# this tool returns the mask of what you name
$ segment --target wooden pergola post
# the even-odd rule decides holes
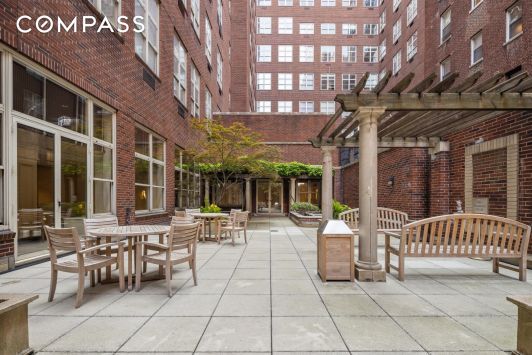
[[[359,109],[359,139],[360,143],[359,154],[359,208],[360,212],[359,227],[359,248],[358,259],[355,265],[355,277],[360,281],[386,281],[386,274],[378,260],[377,250],[378,244],[377,224],[378,190],[378,127],[379,119],[385,112],[385,107],[363,107]]]
[[[289,207],[294,203],[296,202],[296,179],[295,177],[291,177],[290,180],[290,188],[289,203]]]
[[[321,149],[322,150],[323,164],[322,185],[321,198],[322,222],[333,218],[333,210],[332,206],[333,198],[333,165],[332,152],[337,150],[336,146],[322,146]]]
[[[252,198],[251,183],[251,179],[250,177],[246,177],[245,180],[246,185],[245,186],[245,208],[248,212],[252,213]]]

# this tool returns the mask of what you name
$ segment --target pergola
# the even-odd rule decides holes
[[[332,218],[333,180],[333,168],[332,153],[336,148],[351,147],[359,147],[359,205],[360,209],[359,236],[359,254],[355,269],[356,278],[361,281],[385,281],[385,272],[377,259],[377,202],[378,148],[423,147],[432,148],[436,151],[449,148],[447,143],[441,141],[440,137],[473,126],[507,111],[517,111],[532,110],[532,79],[525,71],[512,74],[497,73],[488,79],[480,81],[483,72],[479,71],[460,81],[458,73],[451,73],[441,81],[437,81],[438,76],[433,73],[408,90],[414,78],[414,73],[407,74],[398,84],[384,92],[392,73],[387,73],[371,91],[364,90],[369,74],[365,74],[350,94],[338,94],[334,100],[342,106],[332,116],[316,137],[310,140],[314,147],[322,149],[323,159],[322,202],[322,211],[324,220]],[[350,113],[346,118],[345,112]]]

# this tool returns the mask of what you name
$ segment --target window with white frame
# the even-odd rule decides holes
[[[364,63],[377,63],[378,61],[378,47],[374,46],[364,46],[363,51],[363,59]]]
[[[271,73],[257,73],[257,90],[271,90]]]
[[[399,51],[393,56],[392,63],[392,73],[393,75],[397,75],[399,72],[401,68],[402,60],[401,51]]]
[[[278,90],[292,90],[292,80],[293,76],[292,73],[278,73]]]
[[[356,7],[357,3],[357,1],[355,0],[342,0],[342,6],[345,7]]]
[[[314,90],[314,73],[300,73],[299,76],[299,90],[305,90],[303,91],[310,90]]]
[[[279,17],[278,20],[278,33],[281,34],[292,34],[293,32],[293,18],[291,17]]]
[[[521,1],[519,1],[506,10],[506,40],[510,41],[523,33],[523,25],[522,6]]]
[[[408,6],[407,7],[407,26],[410,26],[413,22],[416,16],[417,16],[418,8],[418,4],[417,0],[411,0]]]
[[[197,35],[200,36],[200,0],[191,0],[191,21],[194,29]]]
[[[394,23],[393,28],[393,34],[392,39],[393,37],[393,43],[397,43],[401,35],[402,29],[401,22],[401,18],[400,18]]]
[[[382,32],[386,26],[386,8],[381,14],[379,18],[380,31]]]
[[[471,63],[472,65],[476,64],[482,60],[483,58],[483,43],[482,32],[480,32],[471,38]]]
[[[302,113],[310,113],[314,112],[314,102],[312,101],[299,101],[299,112]]]
[[[112,214],[114,182],[113,171],[113,113],[93,103],[93,168],[93,194],[94,198],[93,203],[93,214]]]
[[[265,112],[267,113],[271,112],[271,101],[257,101],[256,104],[256,108],[257,112]]]
[[[342,62],[347,63],[355,63],[356,61],[357,51],[357,47],[355,46],[342,46]]]
[[[140,127],[135,127],[135,209],[137,213],[165,210],[165,143],[163,139]]]
[[[334,35],[336,32],[336,25],[333,23],[322,23],[320,27],[321,27],[321,34],[324,35]]]
[[[345,35],[356,35],[357,33],[357,25],[355,24],[342,24],[342,34]]]
[[[299,33],[302,34],[314,34],[314,23],[300,23],[299,26]]]
[[[451,9],[449,9],[441,15],[440,20],[440,39],[441,43],[442,43],[448,40],[451,36]]]
[[[270,45],[257,45],[257,62],[271,62],[272,56],[272,46]]]
[[[278,6],[293,6],[293,0],[278,0]]]
[[[220,52],[218,52],[217,55],[217,82],[221,90],[223,87],[223,60]]]
[[[364,34],[367,35],[377,35],[378,33],[378,25],[376,24],[364,24]]]
[[[324,7],[334,7],[335,5],[335,0],[321,0],[321,6]]]
[[[414,32],[407,42],[407,61],[411,61],[417,52],[417,39],[418,35],[417,31],[415,32]]]
[[[396,12],[398,9],[401,2],[401,0],[393,0],[393,12]]]
[[[135,50],[137,55],[144,60],[150,69],[157,74],[159,73],[159,2],[155,0],[136,0],[135,12],[135,16],[142,17],[144,25],[144,32],[135,32]]]
[[[292,62],[293,60],[293,46],[291,45],[279,45],[278,48],[278,62]]]
[[[479,6],[483,1],[484,0],[471,0],[471,10],[472,10]]]
[[[200,117],[200,81],[201,83],[200,75],[198,71],[194,65],[191,65],[191,100],[192,104],[191,111],[192,116],[198,118]]]
[[[342,90],[345,91],[351,91],[356,85],[356,74],[342,74]]]
[[[333,101],[321,101],[320,104],[320,112],[326,114],[333,114],[335,111],[335,102]]]
[[[321,74],[321,80],[320,89],[323,90],[335,90],[335,74],[333,73],[328,73],[324,74]]]
[[[376,7],[378,6],[377,1],[378,0],[363,0],[363,5],[364,7],[368,7],[371,8]]]
[[[379,77],[379,81],[383,79],[386,75],[387,74],[387,70],[385,67],[384,70],[383,68],[379,74],[378,79]]]
[[[212,95],[208,89],[206,87],[205,94],[205,117],[209,119],[212,119]]]
[[[258,6],[270,6],[272,5],[272,1],[270,0],[258,0]]]
[[[205,23],[205,53],[208,60],[208,63],[211,64],[212,62],[212,27],[207,17],[206,16]]]
[[[300,45],[299,48],[299,61],[302,62],[314,62],[314,46],[312,45]]]
[[[186,108],[187,104],[187,94],[186,96],[187,88],[187,54],[185,49],[182,43],[176,35],[174,35],[174,74],[174,79],[173,83],[174,95]]]
[[[335,46],[321,46],[321,62],[335,62]]]
[[[279,101],[278,104],[278,112],[284,112],[286,113],[291,112],[293,111],[292,102],[293,101]]]
[[[366,82],[365,89],[370,90],[374,89],[377,86],[378,82],[378,73],[370,73]]]
[[[303,7],[314,6],[314,0],[300,0],[300,6]]]
[[[441,81],[445,79],[451,72],[451,57],[448,57],[440,63],[440,79]]]
[[[272,18],[270,17],[257,17],[257,33],[260,34],[271,34],[272,32]]]
[[[121,14],[121,0],[88,0],[101,14],[107,18],[112,25],[116,27],[118,23],[117,22],[118,18]]]
[[[221,31],[223,24],[223,4],[222,0],[218,0],[217,7],[217,14],[218,24]]]
[[[387,48],[386,43],[386,39],[383,39],[383,40],[379,46],[379,59],[381,62],[384,58],[386,54]]]
[[[181,208],[195,208],[202,205],[201,196],[202,189],[201,188],[201,175],[198,164],[195,163],[192,157],[180,148],[176,146],[175,151],[175,174],[174,178],[175,182],[175,206]]]

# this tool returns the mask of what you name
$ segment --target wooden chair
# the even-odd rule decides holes
[[[200,208],[197,208],[193,209],[185,209],[185,213],[184,217],[186,217],[193,218],[194,222],[196,222],[200,224],[200,235],[202,235],[202,241],[205,242],[205,228],[206,228],[205,224],[205,220],[201,218],[197,218],[190,215],[193,213],[201,213],[201,209]],[[177,213],[181,211],[176,211],[175,217],[180,217]]]
[[[44,212],[42,208],[37,208],[35,209],[22,209],[18,211],[18,238],[23,239],[23,233],[21,232],[28,231],[29,233],[29,238],[32,238],[35,231],[40,231],[40,236],[43,240],[45,237],[43,228],[45,219],[44,218]]]
[[[526,281],[527,255],[528,244],[530,239],[531,227],[513,220],[501,217],[481,214],[454,214],[429,218],[414,222],[403,226],[400,233],[385,232],[385,267],[387,273],[392,268],[398,271],[400,281],[404,281],[404,263],[405,257],[493,257],[493,272],[499,273],[499,266],[518,272],[520,281]],[[519,259],[519,268],[504,263],[504,259]],[[390,264],[390,253],[398,256],[398,266]],[[391,237],[400,240],[398,245],[391,245]]]
[[[118,227],[118,220],[116,216],[99,218],[89,219],[83,219],[84,235],[87,241],[92,245],[100,245],[100,238],[96,238],[91,235],[91,231],[102,228],[113,227]],[[111,247],[111,255],[118,255],[118,246],[114,246],[116,247]],[[102,281],[101,280],[101,268],[97,272],[98,282]],[[99,250],[98,253],[102,255],[106,255],[108,250]],[[115,267],[118,268],[118,263]]]
[[[187,215],[186,211],[175,211],[175,217],[186,217]]]
[[[249,212],[235,212],[233,217],[228,224],[224,225],[219,224],[218,231],[218,243],[220,243],[220,239],[225,235],[225,237],[228,233],[231,237],[233,246],[235,243],[235,232],[240,238],[240,232],[243,231],[244,235],[245,243],[247,243],[247,225]]]
[[[140,291],[141,279],[141,270],[140,266],[143,261],[165,267],[165,275],[167,283],[168,293],[168,297],[172,296],[171,282],[173,265],[188,262],[191,269],[194,282],[197,286],[196,267],[196,255],[197,241],[200,229],[199,223],[194,223],[190,224],[172,224],[166,244],[144,241],[136,244],[137,251],[136,274],[136,291]],[[144,255],[141,254],[142,245],[150,247],[150,250],[156,250],[155,253]]]
[[[121,293],[125,290],[123,254],[124,252],[124,242],[113,243],[109,243],[88,247],[83,243],[78,234],[76,228],[52,228],[44,225],[45,233],[48,243],[51,265],[51,281],[48,301],[52,302],[54,297],[57,283],[57,275],[59,271],[78,274],[78,287],[75,307],[79,308],[82,302],[85,284],[85,273],[91,273],[90,281],[92,288],[95,284],[94,275],[94,271],[118,263],[119,267],[119,285]],[[98,254],[97,251],[114,245],[118,246],[118,256],[107,256]],[[76,259],[58,260],[57,255],[58,251],[68,251],[75,252]]]

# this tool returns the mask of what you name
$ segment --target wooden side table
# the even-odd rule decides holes
[[[517,342],[517,350],[512,353],[516,355],[532,355],[532,295],[528,295],[526,296],[511,296],[507,297],[507,300],[515,304],[518,308],[518,319]]]
[[[318,231],[318,274],[323,282],[328,280],[341,281],[354,281],[354,235],[344,221],[338,220],[328,220],[323,222]]]

